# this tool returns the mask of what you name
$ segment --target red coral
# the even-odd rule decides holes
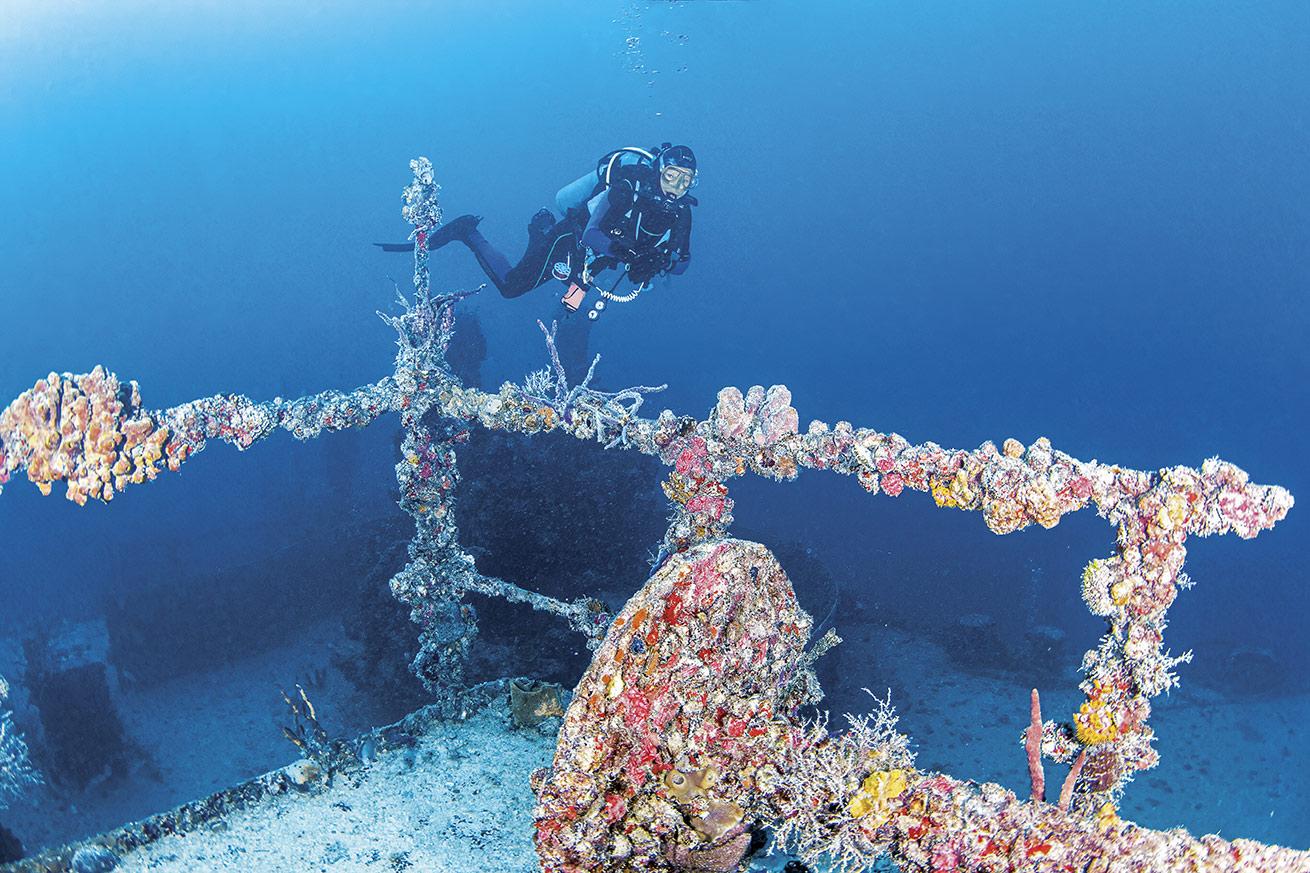
[[[682,614],[682,599],[677,593],[670,593],[665,602],[665,608],[663,614],[663,620],[670,625],[676,625],[681,622]]]
[[[626,813],[627,809],[627,802],[621,797],[614,794],[607,794],[605,798],[603,815],[606,821],[612,824],[622,819]]]
[[[624,724],[631,729],[641,725],[645,725],[649,718],[650,712],[650,701],[642,691],[632,686],[625,689],[620,698],[620,707]]]

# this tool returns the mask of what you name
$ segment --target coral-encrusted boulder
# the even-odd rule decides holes
[[[798,607],[791,584],[770,551],[757,544],[726,538],[706,543],[669,559],[625,606],[583,677],[565,717],[552,769],[533,777],[540,801],[535,813],[539,856],[545,871],[727,871],[736,869],[749,844],[748,826],[769,816],[780,775],[772,763],[796,737],[789,715],[817,693],[817,682],[802,659],[812,620]]]

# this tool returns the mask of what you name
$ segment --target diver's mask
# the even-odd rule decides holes
[[[671,164],[662,168],[660,172],[660,179],[661,187],[664,193],[675,198],[682,197],[696,182],[696,172],[690,169]]]

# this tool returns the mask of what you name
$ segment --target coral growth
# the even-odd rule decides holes
[[[745,847],[740,835],[751,825],[775,827],[779,841],[811,861],[827,855],[842,870],[869,870],[884,853],[905,871],[1088,870],[1293,871],[1310,866],[1310,854],[1244,841],[1149,830],[1119,819],[1110,803],[1087,815],[1041,801],[1024,801],[995,783],[976,785],[915,768],[887,702],[839,736],[796,718],[797,705],[815,694],[805,649],[810,621],[796,606],[787,578],[767,550],[757,544],[725,540],[702,544],[670,559],[630,601],[593,660],[566,715],[553,767],[535,774],[537,846],[543,869],[549,873],[736,870]]]
[[[54,481],[66,481],[66,497],[82,506],[89,498],[108,501],[128,483],[136,484],[156,478],[170,431],[141,410],[139,392],[135,382],[122,386],[114,375],[97,366],[90,373],[78,375],[50,373],[0,412],[0,462],[8,471],[25,466],[28,478],[47,496]],[[168,454],[168,465],[174,470],[186,455]]]
[[[907,771],[898,768],[893,770],[881,770],[870,773],[861,783],[859,790],[847,802],[846,811],[854,819],[867,819],[863,824],[869,827],[878,827],[887,822],[898,805],[898,800],[907,788]]]
[[[165,468],[174,472],[212,438],[228,442],[243,450],[280,428],[300,439],[309,439],[324,431],[365,425],[404,401],[389,378],[346,394],[334,390],[290,401],[279,398],[259,404],[241,395],[214,395],[162,411],[143,409],[137,383],[121,384],[116,375],[98,365],[87,374],[50,373],[0,411],[0,487],[20,468],[45,496],[51,493],[53,482],[66,481],[66,498],[82,506],[90,499],[108,501],[129,485],[152,481]]]
[[[667,561],[622,611],[578,686],[564,721],[551,773],[537,776],[540,800],[536,814],[539,855],[546,871],[667,869],[676,857],[683,868],[730,843],[739,850],[728,871],[741,859],[739,838],[749,821],[771,818],[780,799],[782,751],[800,737],[788,717],[814,696],[817,684],[803,660],[811,623],[795,602],[788,580],[766,549],[746,542],[706,543]]]
[[[50,375],[0,413],[0,485],[20,469],[45,493],[60,479],[78,504],[154,477],[162,461],[172,469],[216,438],[246,449],[279,427],[300,438],[368,423],[385,412],[399,411],[405,434],[396,474],[403,508],[416,520],[409,561],[390,584],[422,630],[414,670],[433,693],[452,695],[477,624],[462,595],[471,590],[556,614],[600,647],[565,718],[554,771],[539,780],[538,847],[547,870],[731,870],[746,849],[749,824],[772,822],[808,855],[827,851],[846,866],[864,867],[884,848],[908,870],[1075,869],[1137,870],[1168,862],[1189,869],[1305,869],[1306,856],[1245,842],[1148,831],[1119,821],[1114,805],[1133,773],[1156,765],[1149,699],[1175,685],[1177,658],[1164,649],[1165,612],[1188,579],[1182,571],[1187,537],[1233,533],[1246,539],[1284,519],[1294,500],[1284,488],[1251,484],[1244,471],[1215,457],[1200,466],[1144,471],[1070,457],[1042,438],[962,451],[840,422],[811,422],[803,433],[786,387],[725,388],[705,421],[664,410],[654,420],[637,415],[651,387],[602,392],[591,386],[598,357],[579,383],[570,384],[555,348],[555,331],[542,326],[552,366],[491,393],[463,385],[444,360],[460,295],[431,296],[425,240],[441,219],[431,164],[417,158],[402,214],[415,226],[414,293],[399,315],[382,315],[399,337],[393,374],[350,392],[256,403],[240,395],[212,396],[160,412],[142,411],[135,383],[124,386],[99,367],[84,376]],[[1117,529],[1115,553],[1086,566],[1081,589],[1091,611],[1107,619],[1107,634],[1083,659],[1085,701],[1068,725],[1045,725],[1029,744],[1030,768],[1046,756],[1082,762],[1080,773],[1059,806],[1022,802],[996,785],[973,787],[941,775],[916,771],[893,732],[855,728],[841,739],[792,719],[796,706],[819,695],[810,666],[832,636],[805,652],[810,624],[776,563],[761,547],[726,539],[733,508],[726,483],[748,472],[783,481],[804,468],[851,474],[868,493],[928,492],[940,507],[978,512],[995,534],[1057,525],[1064,514],[1091,507]],[[456,450],[469,426],[527,435],[551,432],[653,456],[671,468],[663,488],[674,509],[651,578],[615,621],[595,599],[563,602],[480,573],[458,542],[455,522]]]
[[[404,434],[401,444],[402,459],[395,467],[401,506],[415,521],[416,532],[409,546],[410,561],[389,581],[392,594],[410,608],[410,619],[420,626],[420,647],[410,667],[430,693],[453,712],[458,706],[469,651],[477,631],[477,615],[472,606],[460,600],[469,590],[557,614],[596,644],[610,617],[600,602],[588,597],[566,603],[477,572],[473,557],[460,546],[454,512],[459,475],[454,447],[466,441],[469,433],[446,416],[431,427],[424,416],[466,392],[444,357],[454,335],[454,305],[472,292],[431,296],[425,239],[440,218],[430,164],[422,158],[410,163],[416,177],[405,193],[405,217],[415,225],[414,296],[397,295],[402,311],[399,315],[378,314],[398,332],[394,379],[383,380],[399,413]],[[610,395],[587,389],[591,374],[576,388],[570,390],[553,345],[553,332],[545,332],[557,375],[541,380],[555,391],[551,399],[520,399],[517,409],[524,432],[535,433],[577,413],[582,400],[589,402],[599,429],[603,411],[624,410],[622,403],[633,391]]]

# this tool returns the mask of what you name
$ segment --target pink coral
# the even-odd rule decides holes
[[[551,775],[540,782],[536,815],[537,847],[543,870],[554,872],[664,870],[673,858],[714,864],[740,861],[739,830],[700,832],[691,822],[740,819],[742,826],[765,810],[750,798],[760,793],[748,775],[793,743],[792,729],[781,719],[801,702],[806,683],[795,681],[811,622],[796,604],[790,584],[767,549],[754,544],[727,540],[703,544],[671,558],[624,607],[580,683],[565,717]],[[699,782],[697,792],[680,797],[671,787],[691,780]],[[641,638],[645,644],[633,655],[633,640]],[[680,622],[675,626],[662,621],[670,614]],[[611,696],[620,680],[623,692]]]
[[[758,447],[772,446],[788,435],[798,433],[799,427],[798,413],[792,408],[790,391],[783,385],[773,385],[767,391],[759,385],[750,387],[744,397],[736,387],[726,387],[719,392],[717,404],[711,418],[716,435],[724,441],[732,442],[748,438]]]
[[[774,385],[769,388],[762,408],[759,414],[759,424],[754,434],[756,445],[763,446],[775,444],[785,436],[797,433],[799,429],[799,420],[797,411],[791,407],[792,395],[785,385]]]
[[[718,520],[722,516],[725,506],[725,498],[706,494],[697,494],[687,501],[686,507],[689,512],[705,512],[711,519]]]
[[[744,398],[739,389],[732,387],[725,387],[718,393],[718,401],[714,413],[715,428],[720,438],[726,440],[734,440],[746,435],[752,420],[752,415],[746,410]]]
[[[680,475],[706,476],[709,472],[709,467],[707,447],[705,440],[697,436],[691,438],[679,454],[676,461],[675,468]]]

